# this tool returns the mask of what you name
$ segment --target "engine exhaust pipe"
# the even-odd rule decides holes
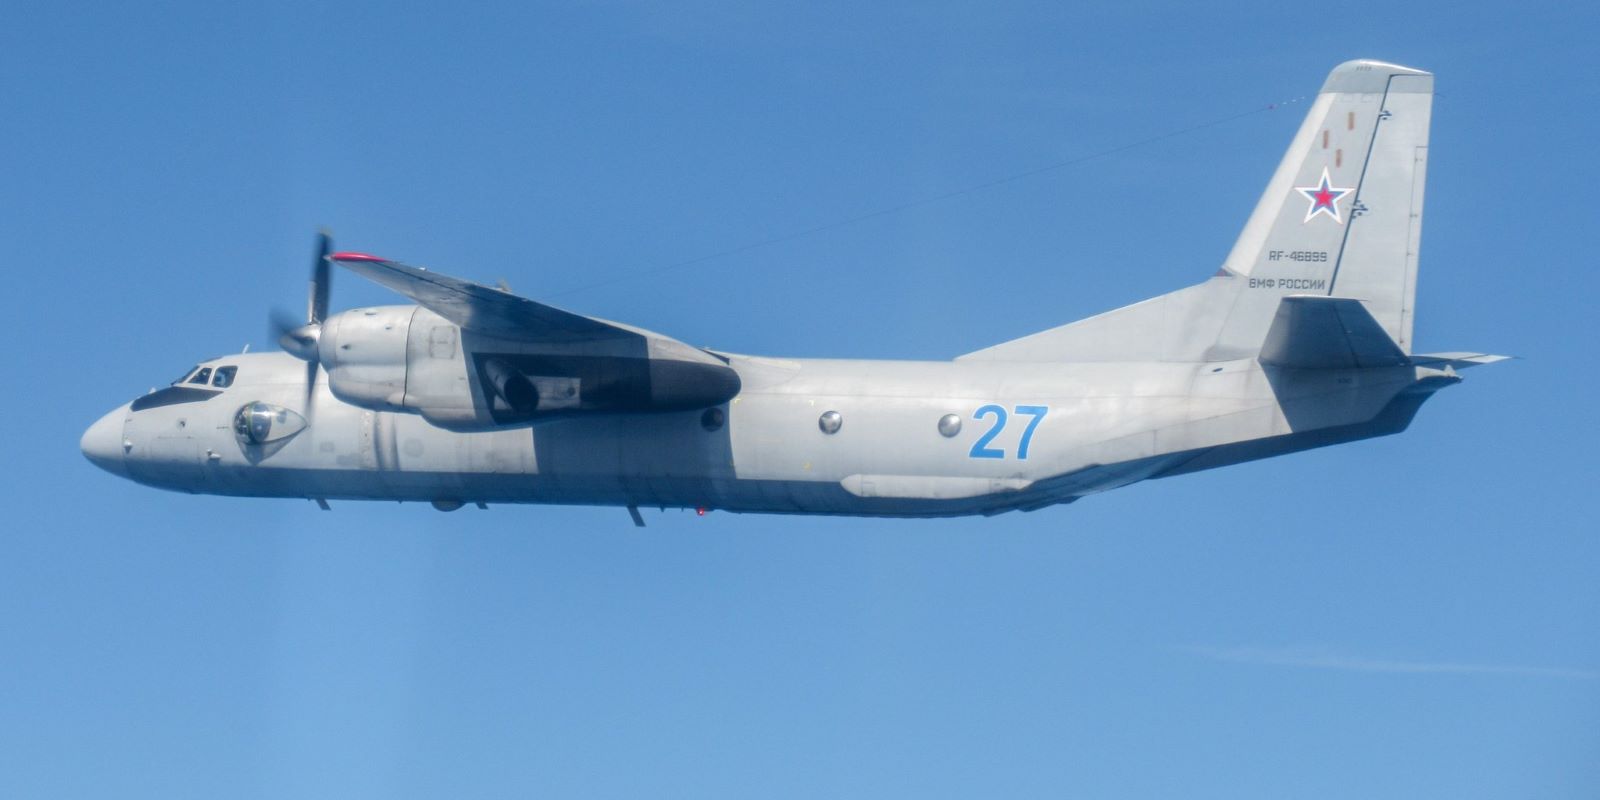
[[[539,400],[537,388],[529,378],[501,359],[489,359],[484,364],[484,371],[498,396],[514,410],[520,413],[530,413],[537,408]]]

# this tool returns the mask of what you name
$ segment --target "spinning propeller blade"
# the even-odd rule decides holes
[[[331,266],[327,258],[332,251],[331,233],[325,228],[319,230],[309,290],[307,320],[308,324],[319,324],[326,318],[328,310]]]
[[[331,266],[327,258],[332,251],[331,233],[323,228],[318,232],[309,286],[306,320],[302,322],[287,312],[275,310],[269,313],[269,333],[285,351],[307,362],[304,413],[308,418],[311,414],[312,403],[319,366],[318,344],[321,332],[321,326],[328,312],[331,278]]]

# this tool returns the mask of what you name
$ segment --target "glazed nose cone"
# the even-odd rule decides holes
[[[87,459],[100,468],[119,476],[126,477],[125,455],[123,445],[123,431],[126,406],[112,411],[99,419],[86,430],[80,441],[80,448]]]

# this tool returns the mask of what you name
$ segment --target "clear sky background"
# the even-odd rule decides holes
[[[9,2],[0,11],[0,264],[7,273],[3,482],[8,513],[0,549],[0,797],[1143,797],[1590,798],[1600,796],[1600,543],[1597,539],[1595,152],[1599,14],[1587,3],[1213,4],[926,3],[377,5]],[[1137,486],[1064,507],[987,519],[885,521],[649,512],[642,531],[619,509],[501,507],[442,514],[426,506],[227,499],[160,493],[99,472],[78,454],[78,435],[101,414],[207,357],[266,342],[268,308],[302,309],[313,233],[328,224],[341,247],[378,252],[725,350],[780,355],[941,359],[1196,282],[1216,270],[1300,120],[1305,104],[1246,113],[1313,94],[1332,65],[1363,56],[1432,69],[1438,76],[1417,324],[1417,348],[1518,354],[1435,396],[1406,434]],[[1005,184],[678,269],[658,268],[922,200],[1197,126],[1196,130]],[[334,307],[391,301],[393,295],[339,272]]]

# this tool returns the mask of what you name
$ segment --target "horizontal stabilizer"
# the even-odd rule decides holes
[[[1509,356],[1464,352],[1447,352],[1430,354],[1412,355],[1411,360],[1415,365],[1441,369],[1447,367],[1456,370],[1464,369],[1476,366],[1495,363],[1513,358]]]
[[[1282,298],[1258,358],[1262,364],[1276,367],[1302,369],[1352,369],[1405,366],[1412,362],[1358,299],[1337,297],[1293,295]]]

